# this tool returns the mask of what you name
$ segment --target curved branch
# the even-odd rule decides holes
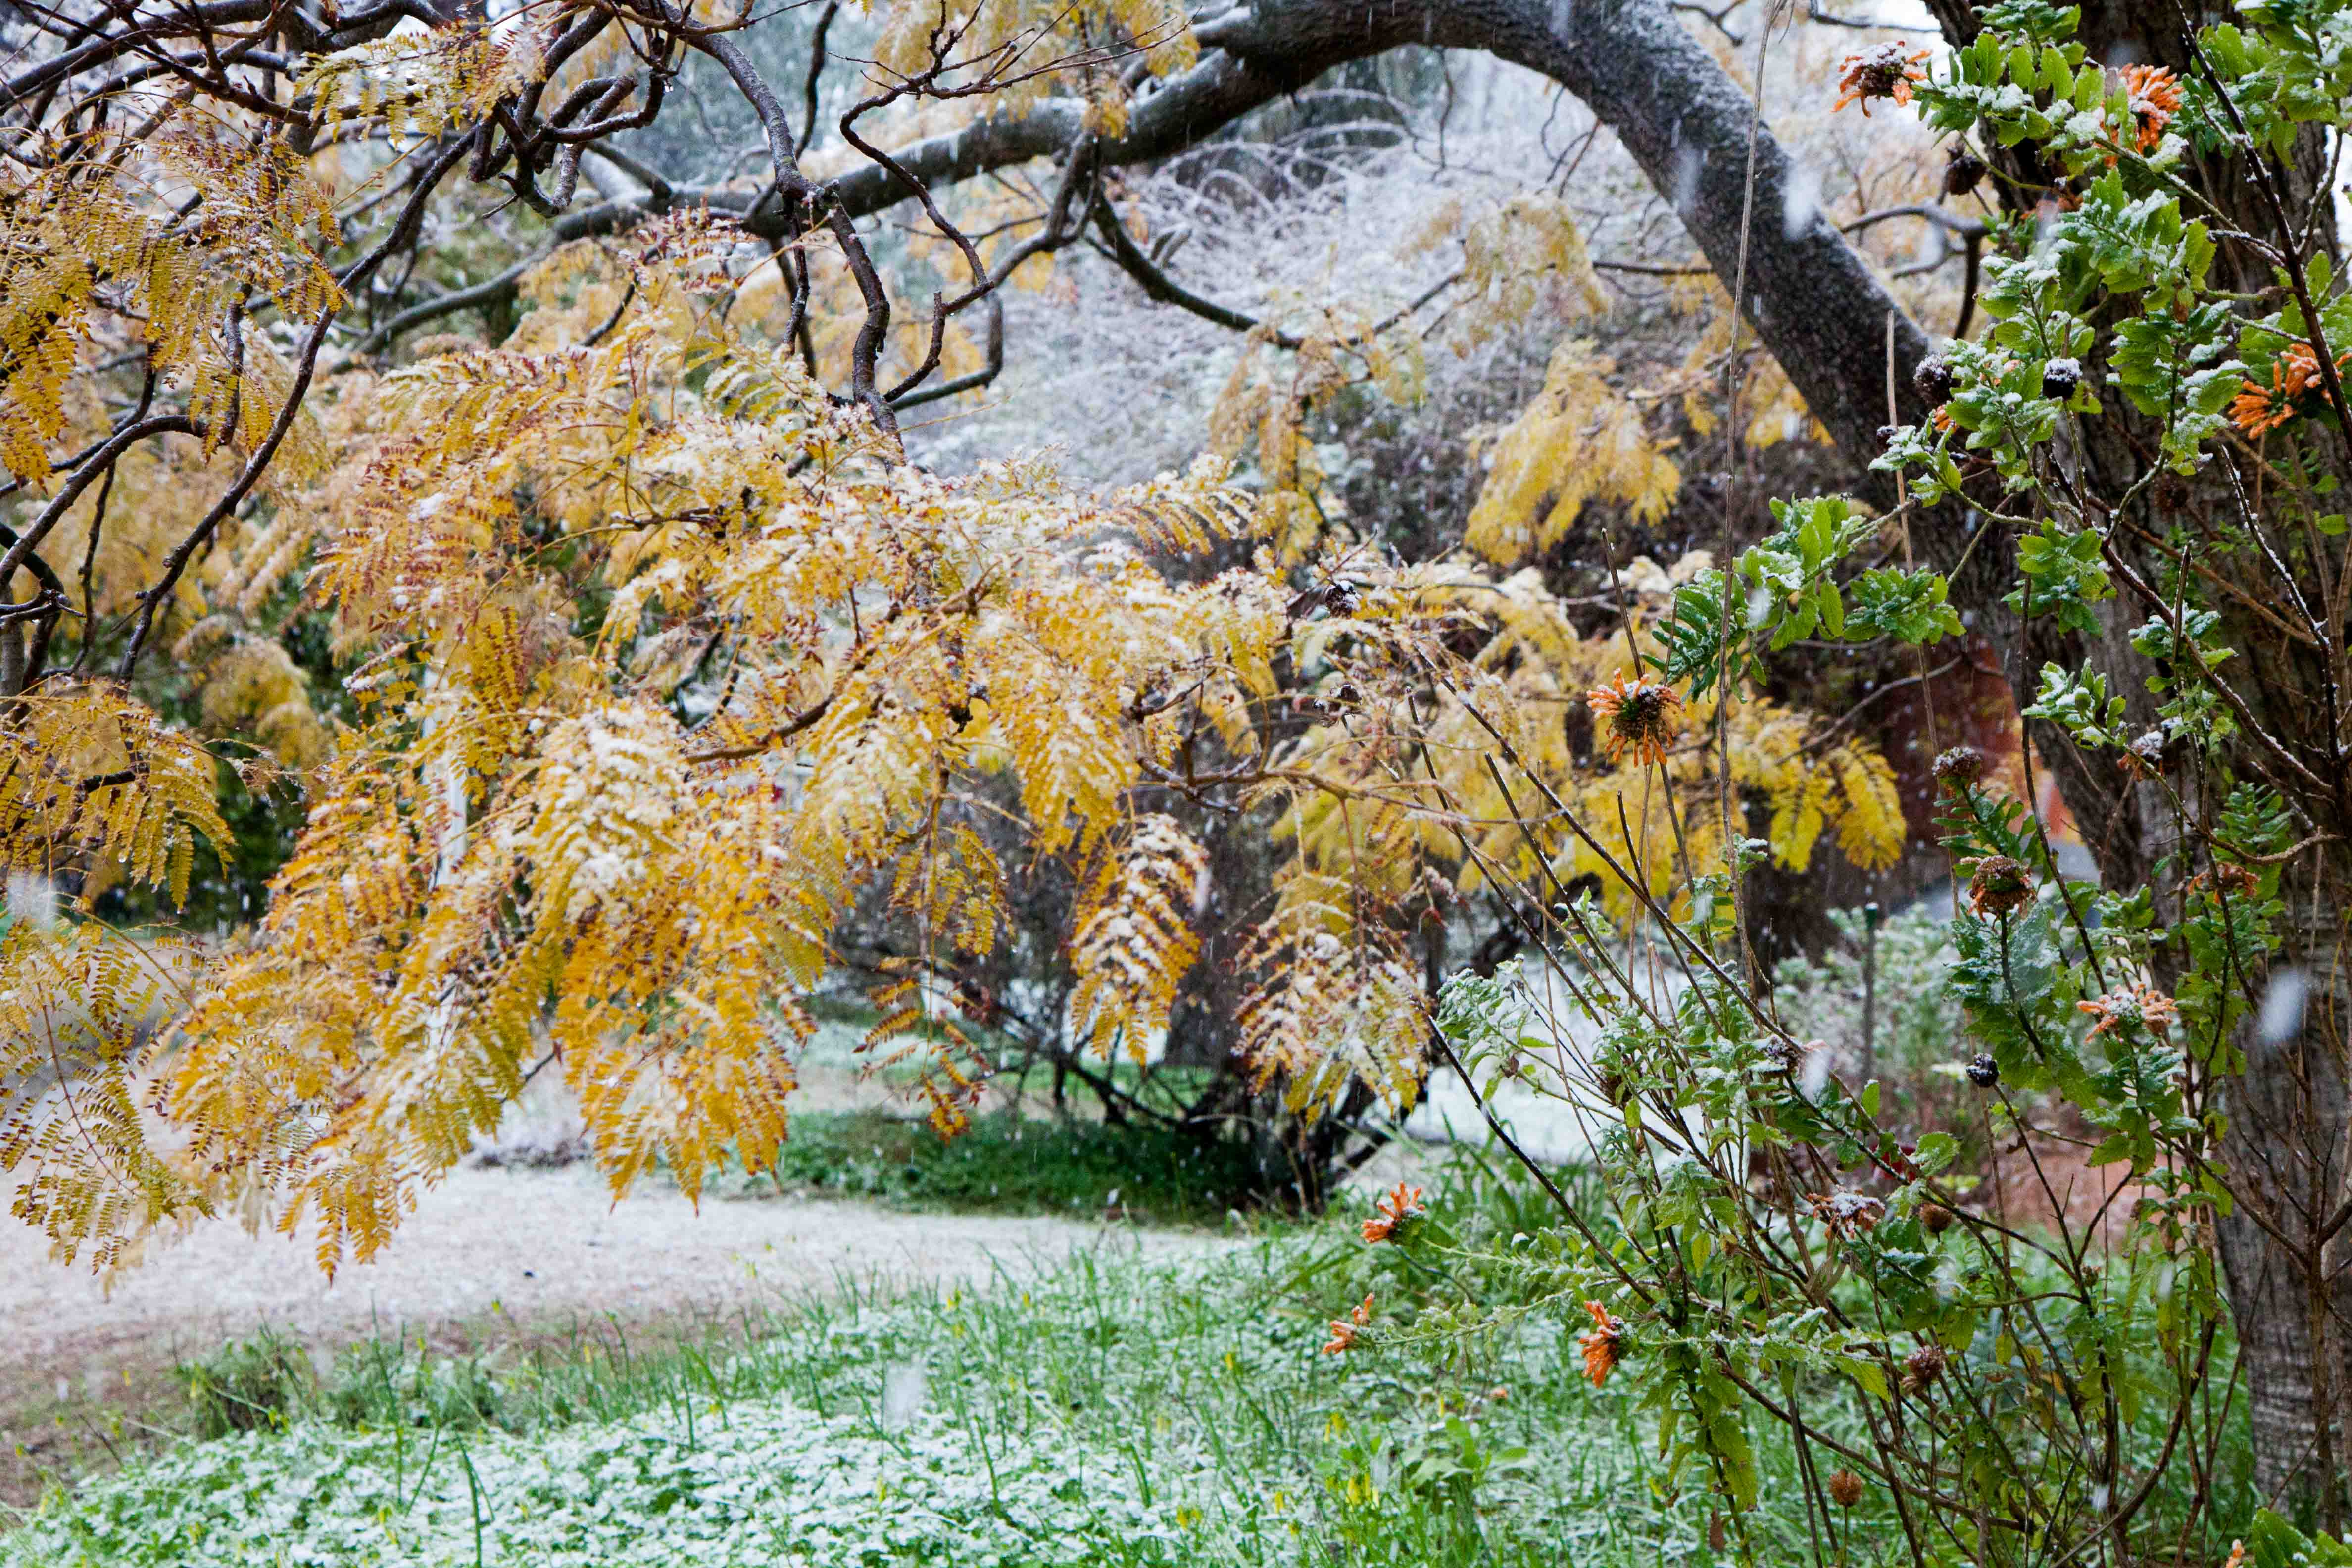
[[[1243,332],[1255,331],[1261,324],[1257,320],[1193,294],[1172,280],[1140,250],[1111,208],[1107,198],[1097,193],[1092,216],[1117,263],[1137,281],[1148,297],[1160,303],[1173,304],[1213,323]],[[1295,352],[1304,342],[1295,334],[1276,331],[1271,339],[1280,347]]]
[[[353,357],[373,353],[415,327],[464,310],[499,303],[513,295],[521,277],[546,258],[547,250],[534,251],[504,271],[465,289],[452,290],[418,303],[373,327],[350,352]]]
[[[1661,0],[1265,0],[1253,9],[1227,12],[1195,31],[1215,52],[1135,102],[1122,134],[1098,140],[1100,160],[1113,165],[1163,159],[1203,141],[1241,115],[1306,86],[1328,68],[1409,45],[1479,49],[1544,74],[1586,102],[1670,200],[1707,262],[1721,277],[1735,275],[1746,184],[1749,112],[1747,96]],[[1743,312],[1853,467],[1865,493],[1891,504],[1892,485],[1867,468],[1882,449],[1877,432],[1885,422],[1885,323],[1893,314],[1900,416],[1925,417],[1907,374],[1929,342],[1830,219],[1817,215],[1802,224],[1760,224],[1749,240]],[[894,154],[904,174],[931,188],[1064,151],[1083,132],[1084,105],[1057,99],[916,143]],[[891,169],[870,163],[829,186],[843,214],[867,216],[904,200],[906,186]],[[1767,128],[1756,137],[1755,209],[1801,210],[1781,200],[1794,172],[1787,153]],[[773,191],[747,214],[747,227],[767,238],[784,232],[786,208]]]

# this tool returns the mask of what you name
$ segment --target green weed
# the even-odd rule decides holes
[[[302,1348],[267,1328],[252,1338],[232,1342],[207,1356],[180,1364],[175,1370],[187,1393],[193,1431],[198,1438],[212,1439],[243,1432],[278,1428],[310,1402],[311,1371]]]

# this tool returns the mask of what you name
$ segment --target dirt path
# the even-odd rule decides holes
[[[554,1332],[611,1317],[630,1327],[735,1317],[740,1310],[835,1289],[842,1279],[901,1284],[984,1279],[999,1267],[1016,1272],[1087,1247],[1192,1252],[1221,1245],[1216,1237],[1056,1219],[903,1213],[842,1199],[706,1200],[698,1212],[674,1190],[649,1183],[616,1206],[589,1167],[549,1170],[460,1168],[425,1199],[376,1263],[346,1267],[330,1285],[304,1247],[271,1234],[255,1239],[227,1222],[204,1228],[104,1289],[90,1276],[49,1263],[41,1238],[18,1224],[0,1223],[0,1500],[27,1501],[47,1476],[76,1472],[175,1413],[173,1364],[268,1325],[319,1349],[395,1330],[452,1349]]]

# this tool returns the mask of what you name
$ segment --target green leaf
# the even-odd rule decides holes
[[[2112,596],[2112,584],[2101,558],[2103,540],[2095,530],[2067,531],[2055,521],[2045,521],[2039,531],[2018,541],[2018,564],[2028,584],[2008,596],[2005,602],[2030,616],[2053,615],[2064,627],[2094,637],[2099,633],[2100,625],[2091,606]]]
[[[1818,586],[1816,593],[1822,626],[1831,637],[1843,638],[1846,618],[1843,597],[1834,583],[1825,577]]]
[[[1859,632],[1886,636],[1909,645],[1932,645],[1947,636],[1959,636],[1965,628],[1948,601],[1948,582],[1939,572],[1881,567],[1866,573],[1851,585],[1854,602],[1853,619]]]
[[[2246,1537],[2254,1568],[2340,1568],[2352,1563],[2352,1550],[2323,1534],[2306,1536],[2289,1521],[2268,1510],[2258,1511]]]

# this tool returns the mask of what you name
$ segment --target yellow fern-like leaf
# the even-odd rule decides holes
[[[1488,560],[1509,564],[1548,548],[1564,535],[1588,504],[1597,500],[1622,502],[1639,521],[1662,518],[1679,490],[1680,471],[1648,435],[1639,410],[1607,380],[1615,365],[1584,340],[1570,338],[1555,348],[1541,392],[1486,447],[1491,468],[1465,525],[1465,542]]]
[[[1071,1027],[1075,1038],[1106,1057],[1119,1040],[1137,1062],[1143,1062],[1166,1032],[1176,991],[1200,950],[1191,921],[1206,900],[1208,871],[1207,853],[1171,817],[1155,814],[1139,818],[1122,845],[1100,852],[1073,921]]]
[[[136,941],[86,921],[60,924],[20,917],[0,934],[0,1170],[16,1175],[12,1214],[47,1236],[55,1257],[104,1272],[135,1260],[143,1240],[162,1227],[213,1212],[213,1198],[166,1156],[150,1109],[158,1031],[205,982],[207,961],[196,947],[170,940]]]

